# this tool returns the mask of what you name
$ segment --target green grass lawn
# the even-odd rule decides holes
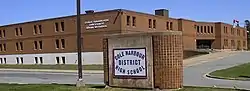
[[[4,68],[19,69],[50,69],[65,70],[77,70],[77,65],[0,65],[0,68]],[[83,65],[83,70],[103,70],[103,65]]]
[[[234,67],[229,68],[215,71],[211,73],[210,74],[210,75],[215,76],[217,76],[229,78],[244,78],[249,77],[250,79],[250,70],[249,72],[250,67],[250,63],[246,63],[246,64],[239,65]]]
[[[87,85],[86,87],[78,88],[74,87],[76,86],[70,85],[58,85],[54,84],[48,85],[49,84],[39,85],[25,85],[9,84],[0,84],[0,91],[150,91],[152,90],[140,89],[133,89],[117,88],[103,88],[106,86],[100,85]],[[240,91],[238,90],[229,89],[217,88],[213,88],[197,87],[186,87],[177,91]]]

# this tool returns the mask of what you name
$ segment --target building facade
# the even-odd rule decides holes
[[[246,29],[239,27],[233,27],[232,25],[220,22],[199,22],[191,20],[183,19],[178,19],[169,17],[169,11],[164,9],[155,10],[155,15],[127,10],[119,9],[111,10],[98,12],[90,11],[86,11],[86,14],[81,14],[81,24],[83,47],[82,52],[84,64],[102,64],[103,57],[102,50],[103,42],[102,44],[103,39],[106,34],[111,34],[133,32],[158,31],[183,31],[183,46],[184,50],[195,50],[201,48],[226,49],[247,49],[247,44],[246,42],[247,38],[247,34]],[[76,28],[76,16],[72,15],[74,16],[69,16],[49,19],[34,21],[8,25],[0,26],[0,62],[3,64],[77,64],[77,53]]]

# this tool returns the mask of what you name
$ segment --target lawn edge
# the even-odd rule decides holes
[[[63,70],[49,69],[12,69],[8,68],[10,69],[6,68],[2,69],[4,68],[0,68],[0,71],[14,71],[29,72],[50,72],[65,73],[76,73],[79,71],[77,70]],[[103,70],[83,70],[83,73],[96,74],[103,74],[104,73]]]
[[[228,80],[233,80],[246,81],[250,81],[250,79],[246,78],[232,78],[228,77],[216,76],[208,74],[204,75],[209,78],[219,79]]]

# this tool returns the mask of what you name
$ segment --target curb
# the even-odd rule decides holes
[[[27,72],[48,72],[63,73],[76,73],[79,71],[77,70],[54,70],[40,69],[0,69],[0,71],[12,71]],[[92,74],[102,74],[105,73],[101,70],[83,70],[83,73]]]
[[[214,76],[207,74],[204,76],[211,78],[218,79],[229,80],[233,80],[246,81],[250,81],[250,77],[249,79],[247,78],[232,78],[226,77]]]

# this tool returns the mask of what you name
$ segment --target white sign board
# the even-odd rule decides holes
[[[107,26],[106,22],[109,22],[109,19],[103,19],[101,20],[97,20],[89,21],[85,21],[85,24],[87,24],[86,27],[86,29],[94,29],[103,28],[107,28]]]
[[[146,58],[146,48],[128,48],[124,49],[114,49],[113,52],[113,68],[114,76],[117,77],[146,77],[147,75]]]

